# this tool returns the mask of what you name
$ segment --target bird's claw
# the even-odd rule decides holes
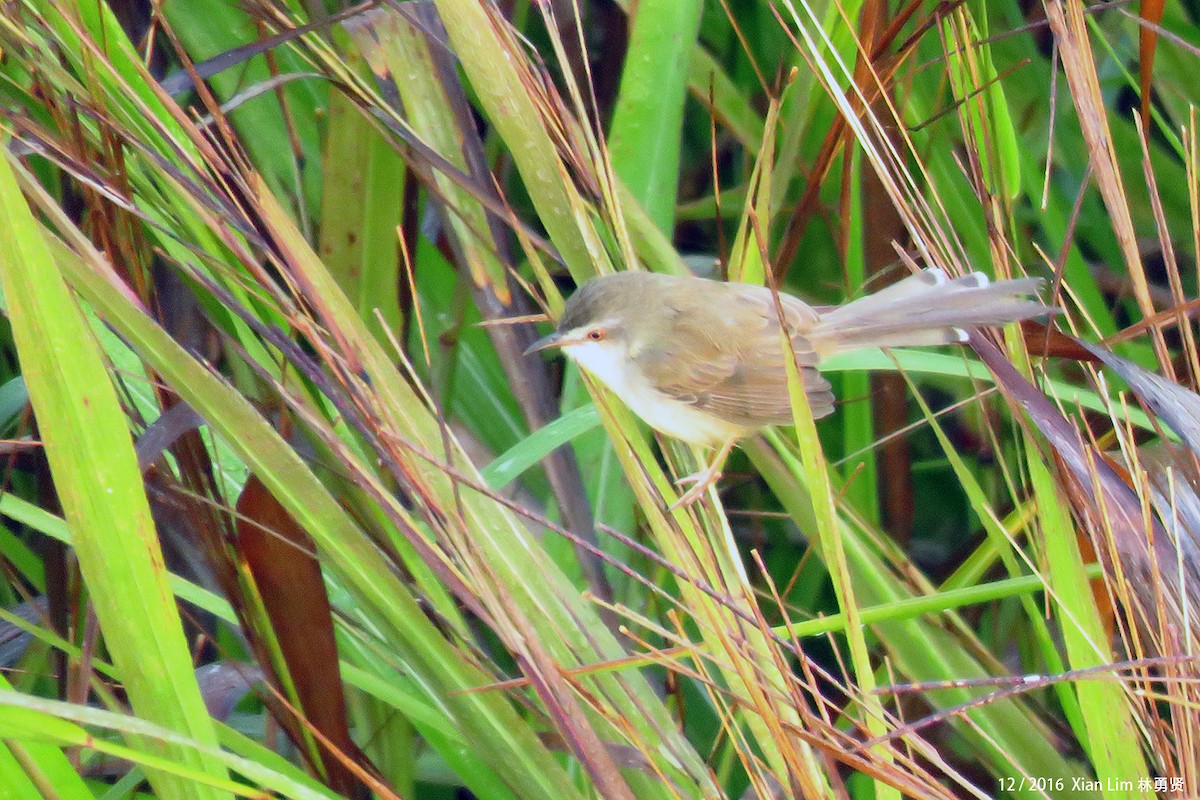
[[[670,505],[668,510],[672,511],[678,508],[689,506],[699,500],[710,487],[718,481],[722,474],[719,470],[705,470],[679,478],[674,483],[680,487],[692,484],[691,488]]]

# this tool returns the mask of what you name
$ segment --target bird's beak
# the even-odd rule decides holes
[[[556,331],[536,341],[532,344],[524,351],[524,355],[528,355],[539,352],[559,346],[563,338],[561,333]]]

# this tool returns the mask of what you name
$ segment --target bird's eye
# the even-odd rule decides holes
[[[604,340],[605,334],[603,330],[599,329],[592,329],[587,334],[587,339],[594,342],[598,342]]]

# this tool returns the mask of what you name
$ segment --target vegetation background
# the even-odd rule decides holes
[[[0,286],[3,290],[0,420],[6,434],[0,536],[0,798],[603,798],[1200,797],[1200,685],[1197,681],[1200,403],[1194,329],[1200,194],[1197,181],[1200,9],[1194,1],[846,0],[444,0],[347,6],[320,0],[4,0],[0,5]],[[576,283],[615,269],[687,270],[772,285],[829,304],[882,286],[917,266],[1043,277],[1054,320],[974,335],[968,348],[845,356],[824,366],[842,404],[817,426],[796,391],[796,425],[745,442],[716,494],[674,511],[675,485],[705,455],[652,436],[609,394],[561,363],[520,355]]]

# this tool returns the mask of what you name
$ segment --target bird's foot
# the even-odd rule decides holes
[[[682,487],[692,483],[691,488],[677,499],[668,509],[670,511],[693,504],[702,497],[709,487],[716,483],[722,475],[719,465],[715,464],[699,472],[676,479],[676,485]]]

